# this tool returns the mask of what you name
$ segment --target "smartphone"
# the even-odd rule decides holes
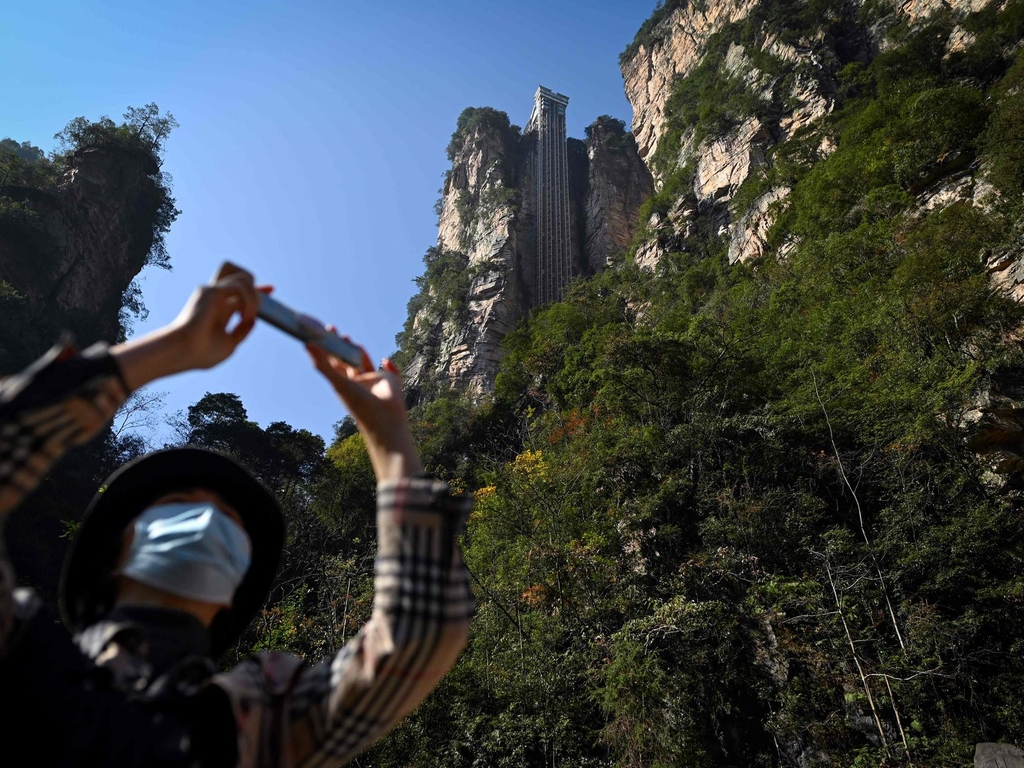
[[[324,325],[314,318],[298,313],[270,296],[261,293],[258,316],[267,322],[304,343],[312,343],[361,371],[363,366],[361,351],[357,346],[326,329]]]

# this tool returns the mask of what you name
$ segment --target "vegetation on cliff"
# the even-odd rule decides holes
[[[469,107],[461,112],[447,149],[448,159],[454,163],[463,162],[473,153],[483,151],[489,166],[480,169],[481,176],[476,186],[468,185],[464,176],[467,168],[455,165],[446,174],[437,208],[440,217],[446,196],[452,193],[462,234],[460,248],[469,249],[476,224],[502,206],[518,203],[515,186],[516,161],[521,149],[521,129],[510,122],[507,113],[488,107]],[[494,152],[486,152],[486,147],[492,148]],[[453,173],[461,174],[456,180]]]
[[[979,740],[1023,741],[1021,638],[1024,627],[1019,482],[1007,460],[996,477],[968,442],[985,392],[1011,390],[1024,367],[1017,339],[1024,311],[991,284],[983,256],[1011,249],[1021,236],[1022,56],[1005,43],[1020,39],[1020,2],[963,21],[986,32],[961,52],[947,53],[952,17],[893,31],[898,45],[869,64],[850,64],[841,72],[840,106],[822,129],[837,148],[824,159],[816,152],[821,133],[782,145],[742,195],[782,181],[794,190],[770,237],[773,251],[757,265],[727,265],[725,239],[702,217],[649,274],[626,263],[576,287],[511,337],[492,403],[475,407],[453,394],[417,410],[441,452],[432,469],[474,491],[477,503],[465,541],[481,604],[469,651],[438,694],[369,758],[373,765],[797,765],[964,765]],[[681,85],[674,126],[716,133],[759,109],[712,66]],[[978,204],[971,200],[921,207],[921,196],[949,175],[979,168],[997,192]],[[673,170],[645,213],[669,212],[692,184],[692,169]]]
[[[658,0],[657,6],[651,16],[645,20],[629,45],[622,52],[619,57],[620,64],[629,61],[642,46],[647,46],[662,38],[660,26],[676,9],[686,7],[692,0]]]
[[[402,331],[394,337],[398,349],[393,360],[403,369],[408,367],[419,354],[435,360],[442,340],[440,336],[445,326],[465,320],[467,309],[467,297],[472,279],[467,256],[461,252],[446,250],[440,246],[431,246],[423,257],[425,272],[415,280],[418,290],[407,304],[407,318]]]
[[[417,406],[412,413],[428,471],[476,497],[464,545],[480,601],[469,650],[435,696],[360,763],[375,766],[548,765],[962,765],[978,740],[1023,740],[1021,638],[1024,630],[1020,493],[993,476],[968,442],[981,393],[1007,387],[1024,372],[1024,358],[1013,339],[1024,310],[991,286],[980,255],[1003,249],[1019,237],[1021,166],[1012,137],[1021,130],[1020,59],[989,63],[990,78],[947,82],[938,49],[930,58],[916,52],[895,78],[892,58],[846,72],[849,99],[828,127],[838,150],[818,163],[778,156],[794,193],[772,239],[789,250],[754,265],[727,265],[725,241],[714,226],[698,226],[651,273],[623,264],[573,288],[566,300],[543,309],[510,338],[493,400],[479,405],[449,391]],[[368,514],[372,488],[359,442],[344,425],[322,458],[309,446],[317,471],[295,485],[289,515],[314,534],[289,550],[297,560],[247,644],[317,653],[343,637],[368,608],[368,551],[359,535],[344,542],[331,526]],[[944,161],[989,168],[1001,196],[982,207],[965,201],[922,211],[914,198]],[[422,282],[457,305],[463,277],[457,255],[431,252]],[[904,42],[921,46],[935,31],[925,29]],[[224,419],[241,424],[245,415],[232,405]],[[672,202],[669,184],[652,205]],[[323,537],[337,552],[313,546]]]
[[[521,132],[519,126],[511,124],[507,113],[490,107],[468,107],[458,116],[456,129],[453,133],[446,151],[449,160],[453,161],[462,148],[467,138],[472,136],[476,131],[494,132],[504,137],[506,146],[515,146]]]
[[[122,124],[105,117],[96,122],[76,117],[57,136],[61,148],[48,156],[29,142],[0,139],[0,376],[23,368],[57,342],[63,331],[71,332],[82,345],[101,339],[113,342],[127,330],[133,317],[145,312],[140,290],[132,278],[146,263],[170,269],[164,238],[177,214],[167,177],[159,173],[164,140],[176,123],[153,104],[129,109]],[[73,452],[9,521],[8,540],[16,543],[10,549],[20,577],[49,596],[53,594],[64,552],[64,538],[103,479],[124,461],[142,452],[147,444],[137,433],[108,430],[100,439]],[[103,255],[118,261],[120,275],[107,275],[105,281],[93,281],[82,290],[104,311],[92,312],[60,305],[49,296],[78,276],[60,268],[85,252],[95,259],[97,249],[119,248]],[[109,196],[82,202],[75,194],[73,177],[90,151],[102,154],[110,161],[90,169],[95,173],[108,172],[111,178],[95,178],[93,187],[109,190]],[[124,213],[106,228],[91,228],[89,218],[93,204]],[[95,240],[120,231],[127,233],[125,241]],[[137,198],[121,198],[137,190]]]
[[[160,171],[164,143],[178,123],[170,113],[162,114],[154,102],[141,107],[129,107],[123,115],[124,121],[118,124],[106,115],[93,122],[84,117],[76,117],[54,136],[60,148],[47,157],[43,151],[27,142],[19,143],[9,138],[0,141],[0,225],[34,221],[30,194],[54,194],[77,152],[89,149],[118,150],[146,157],[157,168],[153,175],[159,196],[152,219],[152,244],[147,254],[145,264],[170,269],[170,260],[166,248],[165,237],[178,214],[171,192],[171,178]]]

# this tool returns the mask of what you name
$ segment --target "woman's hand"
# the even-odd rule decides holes
[[[422,473],[422,466],[409,426],[403,397],[401,375],[397,367],[389,360],[384,361],[380,370],[374,370],[366,351],[362,350],[363,365],[359,370],[315,346],[309,345],[307,349],[315,365],[333,386],[356,421],[362,434],[378,483],[389,482]]]
[[[251,273],[227,263],[222,266],[210,284],[196,289],[183,309],[171,324],[139,339],[114,347],[111,351],[120,365],[124,379],[130,389],[134,390],[157,378],[188,370],[210,368],[225,360],[247,336],[254,326],[259,306],[259,293],[270,293],[271,287],[256,288]],[[233,317],[238,320],[232,325]]]
[[[197,288],[186,305],[168,328],[177,337],[182,350],[184,370],[211,368],[225,360],[246,337],[255,325],[261,293],[270,293],[270,287],[255,288],[252,274],[226,262],[215,276],[211,284]],[[237,314],[238,318],[234,326],[229,328],[232,319]]]

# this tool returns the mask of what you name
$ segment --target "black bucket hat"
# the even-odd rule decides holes
[[[75,633],[104,617],[113,607],[116,583],[114,573],[121,551],[124,531],[134,518],[161,496],[179,489],[202,488],[215,492],[238,512],[252,544],[252,563],[235,593],[232,606],[220,612],[210,627],[211,655],[218,656],[234,643],[264,604],[277,571],[283,547],[285,530],[282,513],[274,496],[239,463],[223,454],[200,448],[173,448],[149,454],[126,464],[115,472],[91,501],[64,563],[59,588],[61,620]]]

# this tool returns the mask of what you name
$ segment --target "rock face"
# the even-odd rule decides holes
[[[749,209],[737,210],[731,201],[742,185],[759,169],[771,163],[770,153],[778,143],[813,133],[818,122],[834,108],[838,71],[850,60],[868,60],[871,50],[867,31],[853,21],[855,2],[845,10],[850,23],[835,25],[843,34],[825,41],[819,30],[805,39],[783,38],[766,21],[763,3],[729,0],[705,4],[685,3],[666,14],[622,64],[626,92],[634,108],[633,127],[642,155],[650,166],[671,122],[671,97],[676,84],[706,62],[718,67],[719,78],[747,94],[750,113],[722,128],[696,136],[697,126],[684,127],[678,147],[663,147],[654,170],[658,183],[679,168],[692,168],[692,191],[702,214],[712,208],[717,229],[737,240],[730,246],[730,260],[759,258],[779,205],[789,190],[779,186],[760,195]],[[651,269],[672,241],[687,237],[675,217],[669,217],[660,230],[648,228],[661,244],[657,247],[642,243],[636,261]],[[752,36],[740,34],[741,23],[759,30]]]
[[[743,123],[735,133],[702,144],[698,156],[694,184],[694,190],[698,200],[727,202],[753,170],[765,164],[764,148],[771,142],[771,135],[757,118],[751,118]]]
[[[969,436],[968,445],[989,468],[984,478],[990,486],[1000,491],[1021,489],[1024,466],[1024,391],[1017,381],[1004,378],[991,379],[978,395],[973,407],[964,414],[961,426]]]
[[[730,24],[747,19],[760,3],[756,0],[711,0],[707,2],[685,2],[664,15],[621,63],[626,95],[634,110],[632,126],[641,158],[648,160],[657,149],[667,122],[666,107],[675,81],[692,73],[705,55],[710,38]],[[913,22],[927,17],[940,10],[960,14],[981,10],[997,0],[898,0],[892,4],[893,12]],[[792,99],[798,105],[789,118],[794,131],[828,109],[828,102],[808,72],[793,85]],[[820,70],[825,63],[821,58],[823,41],[805,41],[805,45],[795,47],[770,34],[760,36],[762,51],[780,60],[794,64],[805,61]],[[841,52],[840,58],[850,60],[869,53],[861,44]],[[862,3],[858,0],[850,0],[849,11],[855,13]],[[750,68],[733,64],[736,72],[749,72]],[[844,49],[849,41],[838,41]],[[738,53],[732,52],[733,61],[737,61]]]
[[[950,11],[956,14],[963,14],[984,9],[993,0],[906,0],[897,6],[900,13],[906,16],[913,22],[929,16],[937,11],[944,10]]]
[[[1024,768],[1024,750],[1009,744],[995,743],[981,743],[976,746],[974,761],[975,768]]]
[[[431,303],[421,309],[413,324],[422,335],[437,338],[436,353],[423,350],[405,372],[412,388],[421,387],[429,378],[477,395],[491,388],[500,357],[499,341],[523,316],[528,307],[534,268],[527,227],[531,202],[521,196],[533,195],[529,163],[519,161],[520,146],[518,137],[483,122],[467,133],[453,154],[453,162],[443,188],[437,247],[464,254],[471,276],[465,311],[460,318],[439,317]]]
[[[763,256],[767,236],[790,190],[777,184],[754,197],[741,195],[743,203],[732,202],[738,189],[761,168],[772,164],[774,148],[791,140],[809,144],[821,158],[835,148],[821,120],[835,109],[841,69],[851,62],[867,63],[886,45],[885,30],[896,19],[916,23],[939,11],[959,17],[1000,0],[909,0],[881,6],[886,22],[872,25],[862,17],[860,0],[840,1],[833,6],[827,31],[823,24],[781,34],[771,23],[770,4],[748,0],[716,0],[708,3],[670,2],[646,24],[621,61],[626,93],[633,107],[633,130],[641,157],[652,167],[657,185],[679,169],[689,169],[700,214],[714,216],[717,230],[728,233],[730,261],[746,261]],[[746,114],[713,127],[673,124],[673,93],[688,76],[707,71],[708,63],[717,69],[717,83],[746,93]],[[648,223],[649,241],[639,244],[635,257],[639,265],[652,269],[661,255],[687,237],[676,216]],[[974,181],[969,178],[929,190],[928,209],[970,197]],[[945,44],[949,53],[964,49],[974,37],[957,26]],[[729,99],[728,87],[709,98]],[[662,145],[669,135],[677,146]]]
[[[758,257],[763,253],[767,243],[768,234],[775,219],[775,206],[785,199],[791,190],[787,187],[776,187],[758,198],[744,214],[730,226],[730,241],[728,257],[730,263],[745,261]]]
[[[587,142],[587,153],[589,160],[589,173],[585,205],[586,232],[584,250],[588,260],[587,267],[590,272],[598,271],[617,253],[628,251],[635,230],[637,209],[654,191],[653,178],[639,156],[633,136],[625,131],[622,123],[610,118],[600,118],[590,127]]]
[[[656,26],[651,42],[643,44],[622,65],[626,95],[634,110],[632,128],[641,158],[648,159],[656,150],[666,122],[665,106],[676,78],[688,75],[696,68],[705,51],[708,38],[730,23],[747,17],[757,0],[717,0],[713,2],[688,3],[673,11]]]
[[[463,255],[470,277],[464,307],[455,315],[443,312],[429,296],[412,321],[417,353],[406,366],[406,378],[412,393],[425,391],[433,384],[454,388],[478,397],[492,389],[502,354],[500,341],[537,304],[535,218],[534,139],[495,123],[481,122],[458,138],[451,150],[452,166],[447,175],[440,203],[438,249]],[[635,151],[637,146],[620,121],[603,117],[588,129],[587,144],[569,138],[569,180],[572,259],[578,273],[589,274],[604,268],[610,256],[627,250],[633,235],[637,210],[654,188],[651,176]]]
[[[0,220],[0,278],[25,297],[30,312],[52,316],[58,311],[84,322],[91,335],[113,341],[119,334],[118,314],[125,290],[144,265],[153,242],[153,222],[161,200],[154,176],[159,170],[151,155],[115,147],[81,149],[75,153],[56,189],[49,191],[25,188],[5,188],[4,194],[33,211],[30,220]]]

